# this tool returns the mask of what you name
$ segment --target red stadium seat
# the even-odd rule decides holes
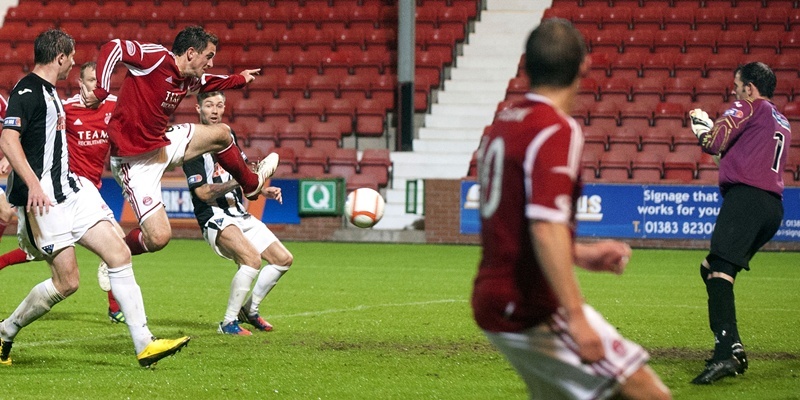
[[[353,122],[355,118],[355,106],[350,99],[340,98],[342,99],[329,99],[324,101],[325,111],[325,121],[334,123],[340,127],[340,132],[344,135],[348,135],[353,132]]]
[[[630,177],[631,158],[635,153],[629,153],[626,151],[607,151],[600,156],[599,163],[599,175],[602,180],[606,182],[626,182]]]
[[[685,126],[685,111],[682,104],[676,103],[663,102],[657,104],[653,118],[654,126],[660,126],[664,127],[668,126],[673,128],[677,131],[683,129]]]
[[[706,31],[689,31],[684,33],[684,48],[687,53],[700,53],[706,56],[709,56],[715,52],[717,43],[716,40],[717,36],[723,32],[718,32],[715,34],[711,34]]]
[[[309,147],[296,152],[297,158],[297,168],[296,173],[299,177],[314,178],[321,178],[325,176],[328,171],[328,158],[327,153],[320,149]]]
[[[757,22],[757,16],[761,13],[762,9],[760,7],[739,6],[727,8],[726,19],[727,30],[748,31],[752,31],[756,29],[758,25]]]
[[[679,4],[675,7],[669,7],[663,8],[663,18],[664,28],[671,31],[676,30],[682,30],[684,31],[692,29],[694,25],[694,10],[697,4]]]
[[[390,175],[390,171],[392,167],[392,162],[390,158],[390,153],[388,149],[365,149],[359,162],[359,174],[370,176],[374,178],[376,183],[381,187],[385,187],[389,181]]]
[[[277,134],[274,123],[267,121],[265,122],[260,122],[253,124],[245,125],[249,131],[247,137],[247,146],[250,147],[254,146],[264,149],[271,149],[277,146],[278,141]]]
[[[655,31],[653,35],[654,40],[653,43],[654,52],[658,55],[666,52],[674,55],[683,52],[685,43],[684,35],[684,31],[678,31],[673,30],[669,31]]]
[[[622,37],[622,51],[626,53],[651,53],[654,49],[654,32],[646,29],[635,29],[637,30],[626,31]]]
[[[648,57],[644,58],[642,68],[642,76],[646,79],[658,77],[661,78],[668,78],[673,76],[675,71],[675,64],[677,55],[672,53],[660,53],[656,49],[656,53]]]
[[[782,7],[769,7],[759,10],[757,17],[757,30],[760,32],[781,32],[789,30],[788,23],[788,14],[786,9]]]
[[[655,127],[642,131],[641,136],[641,148],[642,152],[663,154],[672,150],[672,132],[666,129]]]
[[[604,15],[606,7],[596,7],[598,6],[590,7],[587,6],[573,9],[573,17],[572,21],[574,25],[580,29],[584,27],[602,28],[602,16]]]
[[[319,148],[330,153],[341,146],[341,141],[342,135],[337,124],[329,122],[314,121],[309,126],[309,138],[311,147]]]
[[[638,183],[658,183],[661,179],[663,175],[663,157],[661,153],[649,151],[643,151],[635,155],[632,161],[631,170],[631,181]]]
[[[295,100],[293,103],[293,116],[296,121],[304,121],[306,122],[319,121],[324,118],[325,108],[323,103],[314,99],[301,98]]]
[[[726,20],[725,9],[721,8],[709,8],[699,8],[695,10],[694,19],[695,17],[695,30],[705,32],[712,35],[718,33],[726,28]]]
[[[631,98],[631,84],[628,79],[614,76],[600,82],[598,100],[603,101],[607,101],[619,103],[629,101]]]
[[[684,183],[690,183],[695,177],[697,166],[697,162],[696,160],[699,155],[699,149],[698,151],[698,156],[688,152],[675,152],[666,154],[664,160],[664,179]]]
[[[663,97],[664,93],[665,82],[668,78],[655,77],[651,78],[637,79],[632,82],[631,91],[631,96],[634,101],[642,101],[647,99],[659,101],[664,101]]]
[[[308,89],[309,95],[313,97],[316,92],[325,92],[329,93],[334,97],[339,97],[339,82],[340,78],[330,75],[317,75],[315,76],[311,76],[308,81]]]
[[[381,189],[378,181],[380,177],[376,177],[371,174],[357,173],[359,174],[352,175],[346,182],[346,191],[349,192],[356,189],[361,188],[370,188],[377,191]]]
[[[279,147],[283,148],[288,147],[294,149],[296,154],[309,145],[309,138],[310,136],[308,127],[304,124],[300,123],[289,123],[278,129],[277,134]]]
[[[632,102],[619,103],[620,111],[620,125],[627,128],[633,128],[639,130],[646,130],[652,125],[654,110],[658,102],[654,97],[649,99],[644,99]]]
[[[623,126],[616,130],[611,132],[609,136],[609,151],[624,152],[630,154],[640,151],[640,143],[641,141],[639,131],[636,129]]]
[[[749,54],[766,54],[773,55],[779,53],[781,46],[781,39],[784,32],[774,31],[760,31],[754,32],[749,36],[747,47]]]
[[[620,29],[627,30],[633,28],[632,19],[632,12],[630,7],[608,7],[602,15],[602,29]]]
[[[720,54],[725,54],[729,53],[739,55],[745,54],[748,50],[748,43],[753,32],[754,31],[744,31],[740,30],[738,31],[728,31],[718,32],[716,35],[716,52]]]
[[[339,148],[329,154],[329,165],[328,174],[331,176],[338,176],[343,177],[347,181],[353,176],[357,174],[358,168],[357,150],[353,148]]]
[[[280,159],[279,165],[274,175],[276,177],[291,177],[297,172],[297,158],[294,149],[287,147],[278,147],[271,150],[278,154]]]
[[[693,102],[695,94],[694,92],[696,83],[699,79],[695,77],[675,77],[677,78],[665,80],[664,95],[664,102],[670,102],[684,104]]]
[[[662,29],[663,25],[663,13],[661,7],[644,6],[646,7],[637,7],[632,10],[632,24],[635,30],[642,30],[653,31]]]
[[[240,117],[254,117],[262,121],[264,116],[263,107],[263,103],[261,99],[253,98],[248,98],[246,99],[242,99],[236,102],[231,108],[231,116],[234,121]]]
[[[732,83],[732,79],[728,78],[720,77],[718,78],[709,78],[696,80],[694,85],[695,95],[695,101],[700,102],[710,101],[723,102],[727,102],[730,91],[729,87]]]
[[[616,30],[607,30],[597,30],[591,31],[591,33],[588,37],[588,43],[591,53],[601,52],[616,53],[621,52],[623,40],[623,32]]]
[[[368,99],[359,103],[356,107],[356,114],[355,131],[357,136],[382,136],[385,131],[385,124],[386,110],[384,105]]]

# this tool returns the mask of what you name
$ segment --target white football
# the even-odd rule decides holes
[[[351,192],[347,197],[344,209],[347,220],[354,225],[360,228],[368,228],[373,226],[380,221],[384,213],[385,202],[382,196],[375,190],[368,188],[360,188]]]

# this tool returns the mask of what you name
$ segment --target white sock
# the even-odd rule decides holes
[[[246,265],[240,265],[239,269],[232,279],[229,298],[225,315],[223,321],[223,325],[227,324],[237,319],[238,313],[244,303],[252,283],[258,275],[258,270]]]
[[[248,301],[249,315],[254,315],[259,313],[259,305],[276,284],[283,274],[288,271],[289,267],[269,264],[262,268],[255,285],[253,288],[251,297]]]
[[[131,263],[122,266],[108,269],[112,292],[120,307],[123,313],[133,341],[135,349],[137,355],[153,340],[153,336],[147,325],[147,321],[141,292],[140,288],[135,279]]]
[[[53,283],[52,278],[44,281],[34,286],[26,297],[9,317],[5,320],[0,328],[0,337],[5,341],[12,342],[20,329],[28,325],[40,317],[49,312],[52,307],[66,297],[58,292]]]

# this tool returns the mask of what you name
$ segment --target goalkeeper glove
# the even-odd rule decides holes
[[[701,135],[705,134],[711,130],[713,126],[713,121],[709,118],[707,113],[701,109],[692,109],[689,113],[691,124],[691,129],[695,136],[699,139]]]

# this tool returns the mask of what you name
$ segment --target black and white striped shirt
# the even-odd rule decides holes
[[[251,216],[247,212],[242,200],[243,194],[241,187],[237,187],[236,189],[214,199],[214,207],[198,198],[193,190],[206,184],[226,183],[234,178],[219,165],[211,154],[207,153],[183,164],[183,169],[187,179],[192,198],[195,215],[200,226],[203,230],[207,229],[207,223],[217,214],[221,213],[233,217],[243,218]]]
[[[30,73],[18,82],[11,92],[3,128],[15,130],[20,133],[20,142],[28,162],[38,178],[45,193],[56,203],[62,203],[70,194],[78,191],[77,178],[69,169],[66,134],[65,112],[60,99],[57,94],[55,86],[34,73]],[[13,172],[9,175],[7,190],[9,203],[18,206],[26,206],[28,199],[28,187],[21,178]]]

